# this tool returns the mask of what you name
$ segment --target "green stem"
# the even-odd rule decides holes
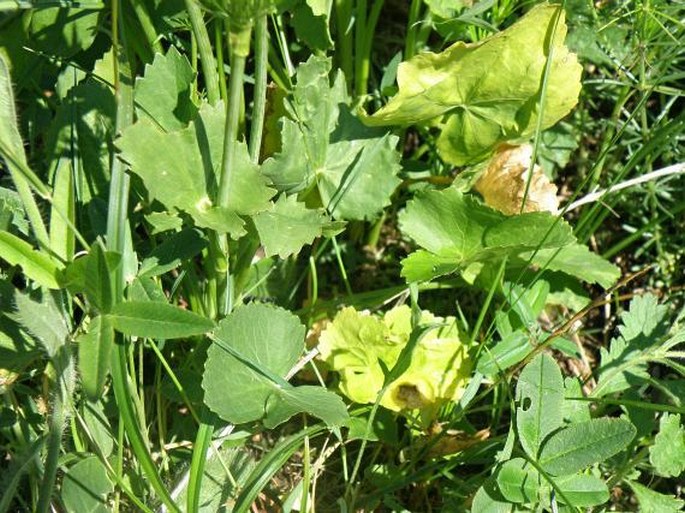
[[[48,424],[47,454],[44,468],[44,472],[40,490],[39,500],[36,509],[37,513],[48,513],[50,509],[52,496],[59,463],[62,437],[62,433],[67,421],[69,413],[69,401],[73,387],[73,362],[70,354],[71,349],[67,343],[60,350],[52,361],[56,377],[55,380],[53,402]]]
[[[115,348],[112,360],[112,384],[123,425],[137,460],[142,468],[151,485],[162,501],[171,511],[179,512],[165,487],[153,461],[136,417],[136,411],[132,402],[127,369],[127,350],[125,342],[120,339]],[[115,157],[112,163],[107,228],[107,248],[124,256],[126,245],[126,235],[128,203],[130,180],[125,171],[123,163]],[[112,0],[113,32],[113,47],[115,54],[115,92],[117,103],[116,129],[118,134],[133,122],[133,96],[131,71],[126,54],[126,43],[119,47],[119,27],[122,22],[119,16],[119,0]],[[118,266],[114,286],[114,296],[116,301],[122,301],[125,282],[122,266]]]
[[[268,52],[269,48],[268,41],[268,33],[267,18],[264,13],[256,20],[255,33],[255,69],[254,78],[255,82],[252,118],[250,129],[250,142],[249,146],[251,158],[254,163],[258,163],[259,161],[266,107]]]
[[[142,0],[130,0],[147,41],[153,53],[163,54],[164,51],[153,23],[147,10],[147,8]]]
[[[354,70],[353,55],[353,36],[351,28],[352,20],[352,0],[335,0],[337,37],[336,54],[339,59],[339,64],[345,76],[348,86],[349,91],[353,83],[353,74]]]
[[[367,0],[357,0],[355,18],[355,26],[354,37],[355,41],[354,56],[354,77],[355,91],[358,96],[366,94],[366,81],[362,79],[363,69],[366,64],[368,76],[368,60],[369,56],[365,54],[366,27],[367,7]]]
[[[405,50],[403,60],[408,60],[415,55],[416,49],[417,32],[418,32],[417,24],[420,17],[422,4],[422,0],[412,0],[409,13]]]
[[[217,54],[217,73],[219,81],[220,98],[226,102],[228,97],[226,81],[226,76],[224,67],[223,44],[223,22],[220,20],[214,20],[215,46]]]
[[[192,30],[196,40],[207,94],[207,99],[211,105],[215,105],[220,99],[220,93],[219,80],[217,72],[216,60],[212,51],[211,43],[209,37],[204,21],[202,12],[200,8],[194,0],[185,0],[185,6],[189,16]]]
[[[384,0],[376,0],[373,5],[364,32],[362,47],[356,58],[358,67],[355,78],[356,90],[357,96],[363,96],[367,94],[370,70],[371,52],[376,28],[384,2]]]
[[[212,439],[213,431],[213,426],[203,421],[200,425],[196,435],[192,456],[187,493],[187,513],[195,513],[199,512],[200,502],[201,483],[207,458],[206,456]]]

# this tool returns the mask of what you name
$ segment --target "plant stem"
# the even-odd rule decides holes
[[[136,417],[128,379],[126,342],[119,337],[114,352],[111,371],[113,388],[121,419],[135,455],[151,485],[161,500],[174,512],[179,512],[165,487],[153,461]],[[130,180],[125,171],[123,163],[115,157],[112,162],[107,227],[107,248],[124,256],[126,248],[126,237],[128,202]],[[122,21],[119,16],[119,0],[112,1],[114,63],[115,75],[115,95],[117,103],[116,131],[119,133],[133,122],[133,96],[131,70],[126,53],[125,37],[122,37],[122,47],[119,46],[119,28]],[[113,290],[115,303],[122,300],[125,281],[122,265],[116,271]]]
[[[213,430],[213,425],[203,421],[200,425],[197,432],[194,444],[190,469],[187,496],[187,513],[195,513],[199,511],[201,486],[206,461],[207,452],[212,440]]]
[[[353,62],[353,46],[351,25],[352,23],[352,0],[335,0],[335,6],[337,34],[336,54],[339,59],[339,65],[345,76],[349,91],[352,88],[354,67]]]
[[[52,410],[49,416],[48,426],[47,453],[38,504],[35,510],[39,513],[49,513],[59,461],[62,437],[62,433],[67,421],[69,412],[69,402],[73,388],[73,361],[71,356],[69,343],[60,348],[52,361],[55,373],[54,394],[52,404]]]
[[[369,56],[365,53],[366,28],[367,6],[367,0],[357,0],[356,6],[355,19],[354,41],[355,45],[354,52],[354,75],[355,93],[359,96],[366,93],[366,81],[362,80],[363,69],[366,64],[368,76],[368,60]]]
[[[408,60],[415,55],[417,35],[418,28],[416,26],[419,20],[422,4],[422,0],[412,0],[410,7],[404,56],[403,55],[403,60]]]
[[[219,79],[217,72],[216,60],[213,53],[208,33],[204,21],[202,12],[200,8],[194,0],[185,0],[185,6],[189,16],[192,30],[196,40],[202,68],[203,76],[207,94],[207,98],[210,104],[214,105],[219,101],[220,97]]]
[[[143,0],[130,0],[147,41],[154,55],[155,53],[163,54],[164,51],[152,21]]]
[[[255,163],[259,162],[266,107],[267,75],[268,55],[268,30],[266,14],[262,14],[256,19],[255,34],[255,69],[254,78],[255,82],[254,93],[254,100],[250,130],[250,136],[249,147],[251,159]]]

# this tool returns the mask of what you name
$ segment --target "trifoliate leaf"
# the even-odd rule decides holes
[[[655,438],[654,445],[650,447],[650,462],[654,467],[656,473],[665,477],[679,477],[685,470],[685,430],[681,424],[681,416],[665,413],[661,418],[659,424],[659,432]]]
[[[438,141],[438,149],[445,161],[461,165],[484,159],[499,143],[529,138],[535,131],[538,123],[538,106],[544,86],[545,94],[542,127],[547,128],[569,113],[576,103],[580,89],[581,66],[564,45],[566,30],[564,11],[560,6],[544,3],[533,8],[521,19],[506,30],[473,44],[458,42],[439,54],[429,53],[420,54],[401,64],[398,70],[399,93],[387,105],[364,121],[370,125],[404,125],[435,122],[443,129]],[[551,62],[546,84],[543,79],[548,58]]]
[[[482,195],[487,205],[506,214],[519,214],[525,197],[525,205],[522,212],[533,212],[546,211],[556,215],[558,209],[559,201],[557,197],[557,187],[548,179],[539,166],[535,165],[531,172],[530,167],[533,148],[529,143],[519,146],[510,146],[506,145],[499,148],[490,160],[484,172],[476,183],[474,188]]]
[[[145,66],[144,76],[136,80],[135,91],[135,100],[138,116],[150,119],[167,131],[182,129],[195,116],[197,109],[191,99],[191,94],[194,72],[186,57],[180,54],[172,45],[166,55],[156,54],[152,63]]]
[[[220,323],[214,335],[214,342],[208,351],[202,383],[205,394],[204,399],[207,406],[225,420],[236,424],[255,421],[264,418],[265,425],[271,428],[300,412],[306,412],[318,417],[330,425],[340,424],[347,419],[347,412],[340,398],[324,389],[312,392],[313,387],[294,387],[283,379],[303,352],[305,329],[297,317],[283,309],[261,304],[249,304],[234,311]]]
[[[369,219],[378,214],[390,202],[390,196],[400,181],[396,176],[399,170],[399,155],[395,148],[399,138],[388,134],[386,130],[366,127],[351,113],[343,76],[339,72],[331,85],[329,77],[331,60],[320,57],[312,57],[304,64],[299,66],[292,100],[288,107],[290,117],[282,119],[282,151],[264,163],[264,170],[279,190],[290,193],[316,190],[322,206],[337,219]]]
[[[321,209],[308,209],[303,202],[298,202],[295,195],[289,196],[282,194],[276,203],[268,210],[259,213],[253,219],[267,256],[278,255],[283,258],[299,252],[304,245],[312,243],[315,238],[322,236],[322,231],[326,226],[330,225],[330,221]]]
[[[269,200],[276,192],[268,186],[268,179],[261,175],[258,166],[252,164],[245,143],[235,143],[235,161],[230,177],[230,191],[228,207],[220,207],[213,204],[212,200],[218,187],[223,143],[224,107],[220,103],[214,107],[203,105],[197,119],[186,128],[172,132],[163,132],[147,119],[142,119],[124,131],[119,143],[123,159],[130,164],[132,172],[141,177],[151,197],[158,200],[168,209],[177,209],[188,213],[200,227],[205,227],[237,237],[244,234],[243,223],[239,216],[252,215],[270,207]]]
[[[321,335],[319,345],[322,357],[333,369],[340,373],[340,389],[346,396],[358,403],[374,403],[385,382],[384,369],[392,369],[411,336],[411,309],[405,305],[388,311],[382,318],[359,312],[350,307],[343,309]],[[440,319],[424,313],[423,321],[444,322],[444,327],[430,329],[419,341],[413,351],[410,364],[399,377],[390,383],[379,404],[395,411],[427,408],[460,398],[470,374],[470,364],[454,318]]]

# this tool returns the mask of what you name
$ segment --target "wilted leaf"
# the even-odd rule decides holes
[[[535,132],[540,114],[538,110],[542,87],[546,88],[542,127],[547,128],[569,113],[576,103],[580,89],[581,66],[564,45],[566,30],[564,11],[560,6],[545,3],[534,7],[521,19],[506,30],[473,44],[458,42],[439,54],[423,53],[400,65],[398,72],[399,93],[387,105],[364,121],[371,125],[406,125],[418,123],[436,123],[443,129],[438,141],[438,148],[444,160],[460,165],[482,160],[500,143],[528,138]],[[542,84],[548,58],[552,59],[547,82]]]
[[[342,392],[357,403],[374,403],[386,379],[381,361],[387,369],[392,369],[397,362],[403,349],[409,341],[411,333],[411,312],[408,306],[400,306],[389,311],[381,318],[360,312],[352,308],[344,308],[320,336],[319,347],[322,358],[341,375],[340,387]],[[433,317],[425,311],[423,323],[445,323],[443,327],[430,329],[418,342],[412,353],[409,365],[388,387],[380,402],[384,406],[395,411],[430,407],[451,400],[458,400],[462,394],[471,369],[466,350],[454,318],[444,319]]]
[[[518,146],[503,146],[497,149],[474,188],[482,195],[487,205],[509,215],[518,214],[522,212],[533,212],[546,211],[556,215],[559,203],[557,196],[557,187],[549,180],[540,167],[536,165],[530,170],[533,147],[529,144]],[[525,197],[526,202],[523,211],[521,208]]]

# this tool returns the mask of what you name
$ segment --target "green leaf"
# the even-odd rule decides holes
[[[15,108],[11,78],[7,63],[4,57],[0,53],[0,152],[9,156],[8,160],[15,161],[26,164],[26,157],[21,136],[17,124],[17,114]]]
[[[524,331],[516,331],[505,337],[500,341],[491,349],[485,348],[482,353],[477,365],[477,371],[487,377],[493,377],[523,360],[532,350],[533,348],[529,341],[529,337]]]
[[[570,506],[577,507],[588,507],[600,505],[609,500],[609,491],[604,481],[599,478],[592,475],[578,474],[554,478],[554,483],[561,492],[556,495],[558,501],[564,503],[567,498]]]
[[[574,242],[559,249],[541,249],[534,254],[530,253],[523,253],[520,257],[526,260],[531,259],[531,263],[551,271],[560,271],[580,278],[589,283],[596,283],[605,288],[611,287],[620,277],[621,273],[619,268],[598,255],[592,252],[585,246]]]
[[[399,220],[401,231],[415,240],[424,251],[417,251],[402,261],[402,275],[409,281],[424,281],[455,272],[460,272],[465,280],[472,282],[480,271],[482,264],[510,258],[512,266],[543,266],[550,270],[558,269],[592,282],[596,281],[606,286],[614,282],[619,274],[617,268],[592,253],[576,242],[569,224],[546,212],[536,212],[507,216],[482,204],[471,195],[466,195],[453,187],[438,191],[431,191],[418,195],[407,204],[407,208],[400,213]],[[582,266],[581,260],[592,263],[592,270]]]
[[[685,501],[672,496],[659,493],[648,488],[638,483],[632,482],[629,483],[635,494],[640,506],[640,513],[677,513],[682,511],[685,505]]]
[[[191,99],[192,87],[195,73],[186,57],[178,52],[172,44],[166,55],[156,54],[152,63],[145,66],[144,76],[136,80],[135,91],[134,95],[138,117],[149,118],[166,131],[171,131],[184,128],[198,111]]]
[[[67,341],[70,333],[70,329],[67,320],[60,310],[51,294],[45,293],[40,302],[35,301],[15,289],[14,299],[17,311],[11,316],[20,324],[42,345],[50,358],[55,357],[60,349]]]
[[[623,450],[634,438],[636,431],[635,427],[629,422],[623,419],[601,418],[573,424],[552,434],[545,442],[540,451],[538,462],[545,471],[553,475],[563,475],[572,474],[597,463],[601,462]]]
[[[549,127],[568,114],[576,103],[580,90],[581,67],[563,43],[566,33],[563,8],[545,3],[532,8],[524,17],[506,30],[473,44],[458,42],[439,54],[423,53],[400,65],[398,71],[399,94],[372,116],[364,118],[369,125],[404,125],[433,122],[443,116],[437,123],[443,129],[437,143],[442,158],[453,164],[462,165],[484,159],[501,142],[527,139],[535,132],[539,117],[538,107],[548,57],[552,60],[546,85],[544,109],[541,122],[543,128]]]
[[[685,430],[681,424],[681,416],[664,413],[660,419],[659,426],[659,432],[656,436],[653,444],[649,449],[649,459],[657,474],[666,477],[679,477],[685,470]]]
[[[114,284],[115,276],[114,272],[118,266],[110,267],[110,261],[120,262],[117,256],[109,256],[100,243],[96,242],[91,246],[91,250],[85,262],[84,277],[84,291],[90,303],[100,312],[107,313],[111,310],[114,299]]]
[[[283,259],[292,254],[297,254],[305,244],[309,244],[322,235],[323,228],[330,225],[330,221],[321,209],[307,209],[304,203],[297,201],[296,195],[288,196],[282,193],[277,202],[268,210],[258,213],[253,220],[267,256],[280,255]]]
[[[136,302],[130,301],[117,304],[108,315],[109,320],[114,329],[128,336],[132,336],[162,339],[184,338],[203,334],[215,327],[213,321],[190,311],[182,309],[172,305],[156,302]]]
[[[207,245],[207,241],[199,230],[189,229],[184,229],[165,238],[163,242],[152,251],[148,257],[143,260],[138,275],[140,278],[157,276],[165,273],[177,267],[182,263],[191,259],[201,252]]]
[[[61,489],[61,496],[68,513],[106,513],[111,510],[105,497],[115,489],[108,477],[105,467],[96,456],[90,456],[70,467],[64,477]]]
[[[306,412],[321,419],[329,426],[338,426],[345,422],[348,418],[347,410],[340,396],[319,386],[300,386],[298,387],[286,387],[276,390],[276,393],[272,394],[267,401],[264,423],[265,427],[271,429],[286,421],[294,415],[301,412]]]
[[[303,352],[305,330],[298,318],[286,310],[267,305],[254,303],[239,308],[221,321],[213,337],[215,342],[208,350],[202,382],[207,406],[225,420],[237,424],[263,419],[267,427],[274,427],[296,413],[305,412],[318,416],[328,423],[339,424],[348,417],[340,399],[330,394],[324,389],[315,392],[313,387],[294,387],[283,379]]]
[[[538,471],[522,458],[515,458],[504,463],[497,474],[496,480],[500,491],[507,500],[517,503],[535,503],[537,500],[538,490],[540,486],[540,477]]]
[[[648,294],[643,297],[638,296],[632,299],[628,309],[621,316],[622,323],[619,327],[620,335],[612,339],[608,352],[605,348],[600,348],[601,362],[598,371],[599,377],[595,388],[591,394],[595,397],[600,397],[626,389],[649,378],[647,370],[647,364],[649,360],[655,358],[650,353],[652,348],[658,348],[667,329],[665,323],[666,307],[658,305],[656,298],[652,295]]]
[[[297,80],[289,110],[290,117],[282,117],[282,151],[266,161],[263,168],[279,190],[289,193],[316,190],[321,204],[337,219],[372,219],[390,202],[390,196],[400,181],[396,176],[399,171],[399,153],[394,149],[399,139],[385,130],[366,127],[351,113],[342,75],[338,73],[331,87],[329,77],[331,60],[320,57],[313,57],[298,67]]]
[[[99,31],[99,25],[100,10],[83,8],[49,7],[43,7],[32,12],[30,20],[31,47],[38,51],[65,59],[77,53],[90,47]]]
[[[4,231],[0,233],[0,257],[11,265],[16,265],[21,267],[24,274],[30,279],[42,286],[52,289],[59,289],[60,285],[59,281],[61,268],[46,254],[39,250],[34,249],[31,245],[13,234]]]
[[[580,378],[572,377],[568,377],[564,379],[565,390],[563,407],[562,409],[564,421],[568,423],[589,421],[591,419],[589,406],[589,402],[576,399],[584,397]]]
[[[220,103],[213,107],[204,104],[200,110],[198,118],[186,128],[172,132],[163,132],[147,119],[142,119],[125,130],[119,142],[123,158],[130,164],[132,172],[141,177],[151,197],[158,200],[168,209],[179,209],[189,214],[199,226],[227,233],[236,238],[244,234],[243,222],[239,216],[253,215],[270,207],[269,199],[277,192],[268,186],[268,180],[261,174],[258,166],[251,162],[245,143],[236,143],[234,167],[230,176],[231,184],[228,208],[220,208],[211,203],[218,187],[218,177],[223,149],[223,136],[225,112],[224,105]]]
[[[518,405],[516,412],[516,423],[519,439],[524,449],[530,458],[537,459],[538,453],[543,440],[562,425],[562,410],[564,390],[563,378],[557,364],[550,356],[542,354],[538,356],[524,368],[519,377],[516,390],[516,397]]]
[[[329,26],[329,18],[332,4],[332,0],[307,0],[294,7],[292,14],[292,24],[298,39],[302,41],[313,50],[319,50],[324,51],[331,47],[333,43],[330,35]]]
[[[508,502],[502,495],[498,488],[494,478],[489,478],[478,490],[475,494],[471,508],[471,513],[512,513],[515,509],[515,505]]]
[[[98,316],[92,320],[86,332],[79,335],[76,340],[78,346],[79,360],[78,358],[82,387],[88,398],[94,401],[100,398],[104,388],[105,382],[110,370],[112,349],[114,342],[114,332],[109,319],[105,316]]]

